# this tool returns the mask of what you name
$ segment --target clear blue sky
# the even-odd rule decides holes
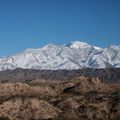
[[[120,0],[0,0],[0,56],[6,56],[14,54],[23,50],[27,48],[38,48],[46,44],[51,43],[60,44],[69,43],[69,41],[80,40],[97,46],[104,47],[108,46],[112,44],[120,44]]]

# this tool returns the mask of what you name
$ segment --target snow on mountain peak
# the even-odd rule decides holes
[[[59,45],[49,44],[41,48],[35,49],[28,49],[20,53],[13,56],[8,57],[0,58],[0,72],[1,70],[12,69],[20,68],[27,69],[45,69],[49,70],[68,69],[74,69],[91,68],[102,68],[114,66],[115,67],[120,67],[120,46],[113,46],[113,45],[109,47],[104,49],[94,46],[88,44],[84,42],[78,41],[73,41],[75,42],[70,42],[69,44],[58,46]]]
[[[47,45],[46,45],[41,48],[42,49],[46,50],[47,49],[54,49],[59,47],[59,46],[51,43]]]
[[[70,43],[66,45],[67,47],[74,48],[79,48],[88,47],[90,45],[84,42],[78,41],[71,41]]]

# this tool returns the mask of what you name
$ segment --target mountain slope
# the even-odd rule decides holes
[[[83,42],[77,41],[75,41],[68,44],[60,46],[52,44],[50,44],[38,49],[28,49],[16,55],[8,57],[0,58],[0,70],[13,69],[19,68],[28,69],[39,69],[44,70],[42,69],[51,70],[66,69],[70,70],[73,69],[92,68],[101,68],[116,67],[120,67],[120,46],[117,46],[113,45],[108,47],[104,49],[94,46],[88,44]]]
[[[100,79],[102,82],[109,83],[120,83],[120,68],[112,68],[96,69],[92,69],[84,68],[86,69],[72,70],[42,70],[26,69],[20,69],[10,70],[0,71],[0,83],[8,82],[12,82],[16,81],[20,82],[33,81],[37,79],[47,80],[47,81],[51,80],[55,80],[56,82],[57,80],[64,81],[62,80],[66,81],[74,79],[80,76],[92,77],[96,77]]]

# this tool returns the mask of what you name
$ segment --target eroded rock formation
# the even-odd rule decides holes
[[[53,120],[106,120],[115,120],[120,119],[120,93],[118,88],[116,89],[111,87],[111,84],[110,86],[102,83],[98,78],[90,78],[81,76],[73,80],[59,82],[61,81],[48,81],[40,80],[24,83],[19,82],[7,83],[1,83],[0,86],[0,120]]]

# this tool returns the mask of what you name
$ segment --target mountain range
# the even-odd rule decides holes
[[[70,70],[88,68],[93,68],[97,69],[104,68],[119,68],[120,66],[120,45],[112,45],[108,47],[104,48],[102,48],[87,44],[87,43],[79,41],[74,41],[64,45],[59,45],[49,44],[41,48],[35,49],[27,49],[24,51],[15,55],[7,57],[1,57],[0,60],[0,71],[3,71],[7,69],[13,70],[17,68],[27,69],[31,69],[50,70],[56,70],[63,69]]]

